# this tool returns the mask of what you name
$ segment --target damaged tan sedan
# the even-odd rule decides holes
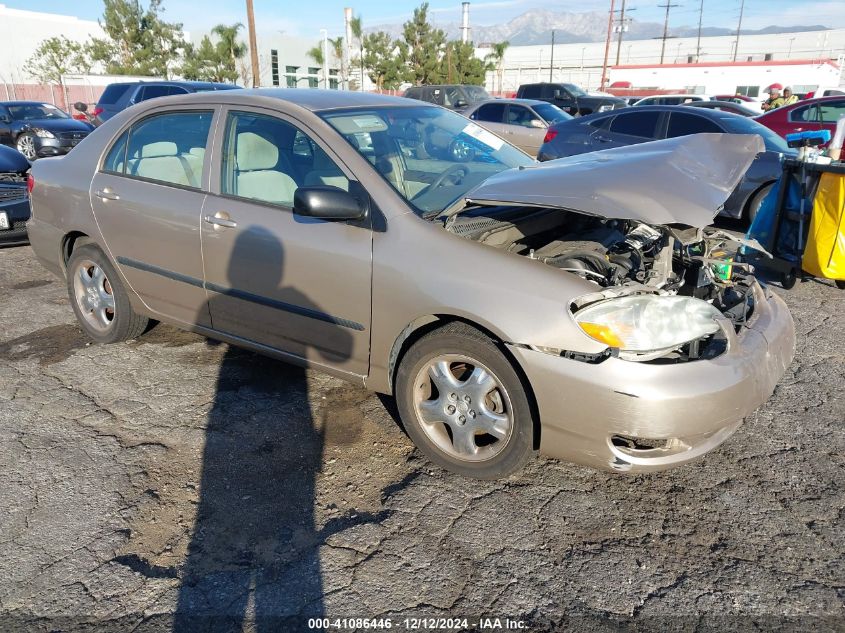
[[[737,247],[731,236],[707,227],[763,145],[757,136],[698,135],[594,153],[538,165],[506,142],[455,113],[411,100],[337,91],[265,90],[198,94],[147,101],[112,118],[64,158],[40,160],[32,169],[30,240],[44,266],[66,279],[72,306],[84,331],[97,342],[113,343],[139,336],[156,319],[294,363],[323,370],[396,398],[406,433],[433,462],[458,473],[479,478],[501,477],[522,466],[537,450],[557,458],[619,472],[653,471],[683,464],[719,446],[771,393],[793,356],[794,326],[784,303],[732,259]]]

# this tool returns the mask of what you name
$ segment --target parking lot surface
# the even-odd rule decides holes
[[[797,356],[772,397],[724,446],[693,465],[661,474],[638,476],[611,475],[541,458],[507,481],[477,482],[442,472],[420,457],[395,421],[392,402],[333,378],[305,371],[162,325],[130,344],[90,346],[74,323],[63,283],[41,268],[28,247],[0,251],[0,630],[303,630],[312,616],[392,618],[393,629],[403,630],[405,616],[456,616],[481,629],[480,618],[511,618],[531,630],[845,630],[845,294],[829,282],[807,281],[784,293],[797,325]]]

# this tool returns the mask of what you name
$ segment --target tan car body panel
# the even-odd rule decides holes
[[[596,285],[540,262],[461,238],[418,216],[357,151],[307,107],[255,91],[222,91],[152,100],[133,107],[112,118],[81,143],[67,158],[39,160],[34,166],[33,217],[29,225],[32,247],[47,269],[64,275],[63,244],[68,233],[86,233],[116,263],[136,311],[295,363],[316,367],[381,392],[392,392],[392,372],[403,341],[416,328],[445,316],[468,320],[501,341],[528,380],[540,414],[540,450],[552,456],[617,471],[654,470],[685,462],[717,445],[736,429],[741,419],[767,398],[792,356],[794,333],[791,319],[779,298],[767,296],[771,309],[760,312],[741,340],[734,336],[732,352],[714,361],[697,361],[678,367],[643,366],[620,360],[592,365],[529,349],[536,346],[598,354],[607,348],[579,330],[567,308],[573,299],[596,290]],[[240,212],[234,202],[218,195],[223,109],[262,109],[294,122],[321,145],[350,179],[357,179],[372,199],[370,225],[334,224],[320,236],[317,263],[340,253],[337,263],[311,272],[305,261],[287,262],[281,285],[267,287],[279,293],[270,299],[291,302],[318,293],[320,310],[345,319],[337,330],[343,340],[318,342],[325,330],[301,317],[292,321],[308,328],[292,346],[269,344],[258,336],[214,331],[199,319],[184,321],[177,313],[165,315],[149,296],[168,296],[176,290],[171,279],[147,280],[139,297],[139,282],[118,259],[127,256],[106,239],[91,204],[92,171],[124,128],[149,112],[209,107],[218,109],[203,175],[207,197],[196,215],[170,216],[160,222],[183,222],[180,228],[203,232],[203,240],[219,239],[202,223],[200,216],[224,210],[235,216]],[[667,463],[638,464],[620,458],[608,444],[608,434],[634,430],[650,437],[688,437],[694,444],[669,456]],[[185,265],[184,254],[174,255],[170,240],[146,236],[133,254],[172,266]],[[293,238],[277,231],[277,241],[296,240],[284,248],[293,259],[305,258],[310,225],[300,223]],[[182,194],[173,194],[174,186],[149,185],[150,196],[161,190],[162,203],[171,208]],[[274,215],[260,212],[261,204],[254,206],[247,228],[269,223]],[[372,104],[420,106],[418,102],[371,96]],[[356,298],[353,290],[363,288],[360,270],[371,270],[371,280]],[[204,275],[224,275],[222,268],[206,261]],[[345,344],[350,351],[344,355],[332,354],[330,347]],[[116,218],[102,219],[102,228],[112,233]],[[229,242],[220,248],[221,257],[230,257],[234,246]],[[337,273],[346,267],[356,270],[351,279]],[[254,317],[271,328],[269,313]],[[328,95],[305,95],[303,99],[329,99]],[[705,399],[719,410],[710,416]],[[209,303],[217,294],[207,289]],[[368,99],[345,94],[344,99]]]

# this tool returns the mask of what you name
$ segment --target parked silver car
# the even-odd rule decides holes
[[[468,119],[442,108],[400,98],[337,91],[265,90],[194,94],[145,102],[113,117],[66,158],[41,160],[33,167],[31,243],[45,267],[66,279],[71,303],[82,328],[95,342],[112,343],[139,336],[154,318],[294,363],[320,369],[395,397],[410,439],[438,465],[466,475],[493,479],[518,469],[537,449],[554,457],[620,472],[652,471],[682,464],[720,445],[771,392],[793,355],[793,322],[783,302],[730,260],[731,236],[705,229],[763,145],[758,136],[700,135],[579,156],[541,165]]]
[[[536,157],[544,139],[548,127],[553,124],[574,118],[557,106],[544,101],[528,99],[493,99],[468,108],[463,114],[480,126],[496,134],[522,150],[531,156]]]

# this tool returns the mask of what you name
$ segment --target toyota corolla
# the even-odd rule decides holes
[[[265,90],[194,94],[143,103],[114,116],[66,157],[38,161],[32,170],[30,240],[43,265],[66,280],[72,307],[84,331],[98,343],[116,343],[141,335],[152,320],[163,321],[291,362],[325,371],[395,397],[407,435],[434,463],[468,476],[493,479],[514,471],[536,453],[619,472],[653,471],[683,464],[708,452],[732,435],[747,414],[766,401],[793,356],[794,328],[785,304],[732,257],[738,245],[731,235],[707,227],[763,146],[758,136],[703,134],[582,155],[540,165],[496,136],[451,111],[406,99],[339,91]]]

